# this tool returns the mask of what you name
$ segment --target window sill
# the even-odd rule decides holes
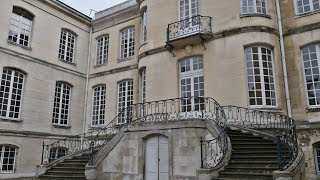
[[[59,125],[53,124],[54,129],[55,128],[65,129],[69,129],[72,127],[70,126]]]
[[[255,17],[262,17],[270,19],[272,19],[270,15],[266,14],[252,13],[248,14],[242,14],[241,13],[240,18]]]
[[[129,57],[120,59],[119,58],[117,62],[119,63],[122,62],[134,59],[134,56]]]
[[[97,130],[105,128],[106,125],[92,126],[91,124],[89,127],[89,130]]]
[[[310,107],[306,109],[308,113],[309,112],[320,112],[320,107]]]
[[[66,61],[62,59],[59,59],[61,62],[75,66],[78,64],[75,63]]]
[[[320,10],[316,10],[318,11],[314,11],[300,14],[296,15],[295,18],[296,19],[308,16],[315,14],[316,14],[320,13]]]
[[[102,67],[107,66],[107,63],[103,63],[105,64],[97,65],[93,66],[94,69]]]
[[[17,46],[30,51],[33,49],[31,47],[22,45],[10,40],[7,40],[7,41],[9,44]]]
[[[21,119],[15,119],[3,117],[0,117],[0,121],[9,122],[17,123],[21,123],[24,121]]]

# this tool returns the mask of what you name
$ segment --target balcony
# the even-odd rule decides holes
[[[169,24],[167,30],[167,40],[166,44],[172,47],[182,47],[188,45],[200,43],[203,45],[204,40],[205,40],[212,37],[212,18],[208,16],[204,16],[199,15]]]

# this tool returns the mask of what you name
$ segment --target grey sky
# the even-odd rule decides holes
[[[127,1],[125,0],[59,0],[66,4],[83,13],[87,15],[91,14],[90,13],[90,9],[92,9],[96,11],[100,11],[113,6],[122,2]],[[91,18],[94,13],[94,11],[91,15]]]

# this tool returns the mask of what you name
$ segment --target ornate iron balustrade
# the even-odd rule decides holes
[[[135,125],[161,123],[188,120],[210,120],[211,123],[217,124],[215,133],[218,138],[213,137],[207,140],[201,140],[201,148],[203,153],[201,153],[201,161],[203,167],[212,167],[220,162],[224,157],[227,147],[227,143],[226,128],[227,124],[224,112],[222,108],[214,99],[206,97],[189,97],[185,98],[179,98],[156,101],[136,104],[131,105],[120,112],[108,125],[101,129],[88,132],[84,134],[78,135],[58,141],[48,145],[43,145],[42,158],[42,164],[47,164],[60,158],[65,155],[71,155],[83,152],[90,152],[90,157],[89,164],[93,163],[99,150],[119,131],[122,126],[129,125]],[[64,152],[59,155],[59,151],[52,151],[58,148],[63,148]]]
[[[189,18],[179,21],[169,24],[167,30],[167,42],[178,39],[183,38],[197,34],[204,35],[212,35],[212,18],[208,16],[204,16],[199,15]]]
[[[256,129],[260,131],[268,133],[276,137],[276,140],[278,151],[279,170],[284,170],[290,166],[296,158],[298,154],[298,146],[296,134],[296,127],[293,119],[287,116],[277,114],[268,112],[261,111],[256,109],[252,109],[234,106],[223,106],[225,111],[228,125],[232,125],[241,128]]]

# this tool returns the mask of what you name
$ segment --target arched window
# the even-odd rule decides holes
[[[267,0],[241,0],[241,14],[245,15],[248,14],[267,14]]]
[[[66,155],[68,150],[67,148],[63,147],[54,147],[50,149],[50,155],[49,162],[51,162]]]
[[[106,35],[97,39],[97,53],[96,66],[100,66],[107,63],[108,61],[109,44],[109,35]]]
[[[247,69],[248,86],[249,94],[249,102],[250,106],[258,106],[262,107],[267,106],[276,106],[276,96],[274,76],[273,63],[273,54],[271,49],[267,47],[263,46],[253,46],[245,48],[245,53]]]
[[[57,82],[56,84],[55,91],[54,106],[53,111],[53,115],[52,122],[54,125],[63,126],[68,126],[69,115],[70,113],[71,95],[71,91],[72,87],[68,84],[63,82]]]
[[[316,172],[319,176],[320,172],[320,142],[316,143],[315,143],[313,147],[314,147],[314,154],[315,162]]]
[[[17,151],[17,147],[12,145],[6,145],[8,144],[2,145],[4,144],[0,144],[0,173],[14,173],[15,169],[16,157]]]
[[[97,126],[106,124],[105,123],[105,118],[106,100],[106,85],[100,85],[93,88],[93,95],[92,114],[92,126]]]
[[[183,112],[198,111],[204,109],[203,104],[204,106],[203,98],[198,98],[200,97],[204,97],[204,79],[203,64],[203,60],[202,56],[194,56],[180,61],[180,96],[181,98],[188,97],[196,97],[194,98],[187,98],[182,100],[181,107],[181,111]]]
[[[59,59],[65,62],[70,63],[74,63],[75,50],[76,44],[76,35],[72,32],[68,30],[64,29],[62,29],[61,32],[60,40],[59,53]]]
[[[301,55],[304,68],[305,82],[305,86],[307,91],[308,103],[309,107],[320,107],[320,44],[313,44],[308,46],[301,49]]]
[[[131,111],[127,109],[131,105],[133,104],[133,80],[126,80],[118,83],[118,116],[118,124],[123,124],[127,122],[128,118],[132,117],[131,116]]]
[[[128,27],[130,28],[126,28],[120,31],[120,58],[123,59],[127,58],[132,57],[134,56],[135,46],[135,28],[133,27]]]
[[[32,14],[25,10],[19,7],[13,7],[10,23],[8,39],[9,41],[28,47],[30,43],[30,40],[32,28],[32,22],[34,17]]]
[[[20,115],[22,100],[24,81],[25,77],[24,73],[20,72],[19,70],[8,68],[4,68],[3,70],[0,88],[0,117],[12,119],[19,119]]]

